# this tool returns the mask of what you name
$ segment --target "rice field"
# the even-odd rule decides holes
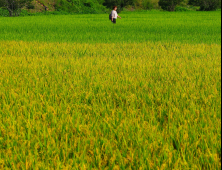
[[[0,18],[0,169],[103,169],[107,170],[130,169],[221,169],[221,26],[220,12],[180,12],[176,13],[152,12],[128,13],[119,14],[123,19],[117,21],[117,25],[113,26],[106,15],[82,15],[48,16],[9,18]]]
[[[62,15],[36,16],[30,17],[10,18],[0,17],[0,40],[21,41],[54,42],[88,43],[92,44],[99,43],[138,43],[150,41],[153,42],[181,42],[191,44],[203,43],[206,44],[221,44],[221,11],[211,12],[175,12],[177,13],[149,11],[151,12],[140,12],[122,13],[118,14],[123,18],[117,20],[117,24],[115,28],[108,18],[108,14],[75,15]]]

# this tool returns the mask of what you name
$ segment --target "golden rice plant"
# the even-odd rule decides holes
[[[74,43],[45,43],[14,41],[0,41],[0,169],[7,169],[221,169],[221,163],[221,45],[217,45],[151,42],[137,43],[100,44]]]

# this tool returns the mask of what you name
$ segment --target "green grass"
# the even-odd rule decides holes
[[[165,42],[201,43],[212,44],[212,43],[221,44],[221,19],[220,12],[180,12],[176,13],[152,11],[150,12],[126,13],[119,14],[123,18],[117,21],[117,25],[113,26],[108,19],[108,14],[75,15],[49,16],[36,16],[30,17],[8,18],[0,18],[0,40],[18,40],[29,41],[52,42],[68,42],[91,43],[104,43],[125,42],[129,43],[134,42],[158,41]]]
[[[124,19],[118,20],[118,24],[113,28],[106,15],[82,15],[48,16],[10,18],[0,18],[0,169],[136,169],[221,169],[221,70],[220,17],[218,12],[190,12],[186,13],[152,12],[130,13],[121,13]]]

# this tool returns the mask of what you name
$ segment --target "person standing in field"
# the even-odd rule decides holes
[[[114,6],[112,11],[111,14],[111,20],[115,25],[116,23],[116,21],[117,17],[121,19],[121,18],[122,17],[118,16],[117,11],[117,6]]]

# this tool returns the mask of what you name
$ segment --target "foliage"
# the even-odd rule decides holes
[[[200,6],[201,2],[201,0],[189,0],[188,4],[191,5],[196,6]]]
[[[134,7],[136,9],[141,9],[148,10],[156,8],[158,8],[158,0],[104,0],[106,1],[102,4],[104,5],[110,9],[113,9],[111,8],[115,5],[118,6],[118,12],[119,12],[125,8],[129,8]]]
[[[19,16],[21,12],[21,9],[25,7],[32,7],[31,2],[34,0],[0,0],[0,7],[3,7],[8,10],[9,14],[9,16]]]
[[[135,8],[143,9],[147,10],[154,9],[158,8],[158,0],[134,0],[134,4]]]
[[[119,11],[123,10],[124,7],[130,5],[134,5],[134,1],[132,0],[104,0],[106,1],[102,4],[105,6],[110,9],[114,8],[113,7],[113,6],[117,6],[118,7],[117,12],[121,12]]]
[[[177,7],[176,5],[175,11],[199,11],[200,7],[199,6],[185,5],[187,6],[181,5],[183,6],[179,5]]]
[[[0,16],[8,16],[9,15],[7,10],[3,8],[0,8]]]
[[[175,7],[182,2],[184,1],[182,0],[160,0],[159,2],[159,6],[164,10],[171,11],[175,11]]]
[[[47,6],[50,12],[55,10],[58,11],[56,14],[61,13],[105,13],[110,12],[110,11],[114,5],[118,6],[118,12],[121,12],[123,9],[131,11],[138,10],[136,11],[147,10],[156,9],[160,9],[159,3],[159,0],[80,0],[51,0],[41,0],[42,5],[43,4],[48,4]],[[27,3],[24,9],[33,9],[34,7],[33,3]],[[186,6],[188,2],[188,0],[178,0],[181,1],[180,6]],[[7,0],[1,0],[0,1],[0,2],[3,1],[2,2]],[[30,15],[34,15],[36,14],[27,14]],[[36,15],[41,15],[39,14],[35,13],[37,14]],[[32,10],[33,12],[36,10]],[[175,1],[177,0],[172,0]],[[175,6],[174,4],[173,7]]]
[[[77,0],[58,0],[55,6],[56,6],[56,10],[61,11],[66,11],[72,13],[104,13],[106,11],[105,7],[101,4],[99,4],[103,2],[104,1],[90,0],[81,1]]]
[[[181,12],[188,11],[192,11],[188,8],[183,6],[176,6],[175,11],[179,11]]]
[[[219,8],[220,6],[221,8],[221,0],[201,0],[200,3],[201,1],[200,6],[200,10],[205,11],[213,11]]]
[[[190,0],[184,0],[178,4],[180,5],[178,6],[182,6],[186,7],[188,5],[189,1]]]
[[[203,11],[213,11],[219,8],[221,8],[221,0],[189,0],[189,4],[191,5],[200,6],[200,10]]]

